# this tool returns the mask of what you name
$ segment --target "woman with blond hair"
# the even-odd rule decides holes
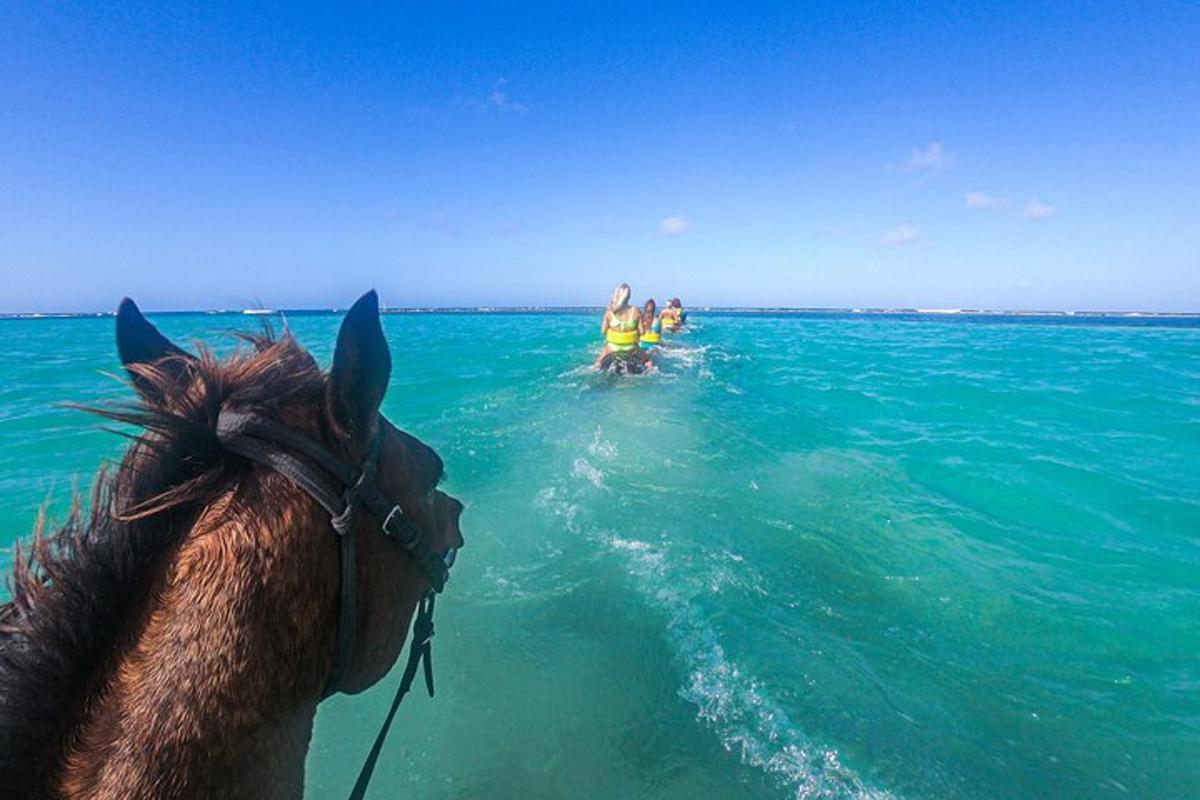
[[[614,292],[602,320],[601,333],[605,338],[605,345],[593,366],[601,369],[608,358],[615,355],[636,358],[640,367],[647,359],[639,347],[640,313],[630,303],[631,290],[627,283],[621,283]]]

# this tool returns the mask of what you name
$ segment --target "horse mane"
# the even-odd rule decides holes
[[[102,466],[95,479],[89,510],[85,511],[77,497],[63,526],[50,533],[44,513],[40,515],[28,551],[17,543],[8,582],[12,600],[0,605],[0,785],[17,797],[42,794],[54,759],[93,693],[103,688],[110,662],[131,634],[131,618],[141,607],[163,556],[180,543],[200,513],[249,468],[243,461],[229,457],[219,444],[214,427],[222,407],[252,408],[275,417],[285,406],[323,398],[324,376],[314,360],[288,333],[277,339],[269,332],[241,338],[252,346],[240,349],[223,362],[205,348],[197,358],[176,354],[149,364],[127,365],[141,399],[132,403],[102,408],[73,406],[137,430],[117,469]]]

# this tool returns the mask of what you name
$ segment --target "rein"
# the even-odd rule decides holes
[[[284,476],[308,494],[329,514],[332,526],[339,539],[340,585],[337,638],[333,664],[321,700],[339,692],[352,657],[355,639],[355,607],[357,595],[355,542],[353,533],[355,516],[361,508],[380,522],[381,529],[413,559],[429,579],[431,587],[420,599],[413,627],[408,661],[395,697],[351,793],[350,800],[363,799],[397,709],[413,683],[419,666],[423,664],[426,688],[431,698],[434,693],[431,653],[435,596],[444,589],[456,552],[453,548],[443,555],[435,554],[400,506],[388,499],[375,483],[383,429],[376,431],[364,461],[357,467],[346,462],[312,439],[268,418],[252,413],[221,411],[215,431],[222,446],[230,452],[267,467]]]

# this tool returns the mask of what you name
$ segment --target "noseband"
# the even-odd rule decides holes
[[[388,499],[376,484],[382,434],[381,424],[372,438],[367,455],[359,467],[349,464],[309,437],[265,417],[250,413],[221,411],[215,431],[222,446],[230,452],[266,466],[290,480],[325,509],[340,543],[340,591],[337,638],[333,664],[323,692],[322,699],[340,691],[354,652],[357,590],[354,524],[357,511],[364,510],[378,521],[383,532],[400,546],[425,574],[432,587],[421,596],[413,628],[409,659],[396,696],[352,792],[351,800],[363,798],[387,733],[402,698],[409,691],[419,665],[423,663],[427,691],[434,696],[431,656],[432,618],[435,598],[444,588],[457,551],[452,548],[440,556],[431,550],[421,533],[399,505]]]

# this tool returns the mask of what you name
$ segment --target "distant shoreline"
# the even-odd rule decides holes
[[[1178,312],[1156,311],[1104,311],[1082,310],[957,308],[865,308],[797,307],[689,306],[688,312],[724,315],[830,315],[967,317],[1114,318],[1125,319],[1148,318],[1171,318],[1200,319],[1200,311]],[[599,313],[603,306],[560,306],[538,305],[500,306],[444,306],[385,308],[381,313],[395,315],[440,314],[586,314]],[[271,317],[280,315],[307,316],[343,313],[345,309],[337,308],[315,309],[206,309],[145,312],[152,316],[194,315]],[[0,319],[64,319],[113,317],[115,312],[14,312],[0,313]]]

